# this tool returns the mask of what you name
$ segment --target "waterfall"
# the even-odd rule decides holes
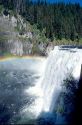
[[[41,88],[43,92],[43,111],[48,112],[52,112],[53,109],[56,103],[57,99],[59,95],[62,90],[62,86],[64,82],[68,76],[68,75],[72,75],[75,80],[79,80],[81,67],[82,61],[82,49],[80,47],[64,46],[56,46],[53,51],[52,50],[47,60],[47,62],[44,75],[43,79],[41,83]]]
[[[28,107],[26,105],[26,108],[22,111],[29,113],[27,112],[31,112],[33,115],[34,118],[38,117],[41,113],[42,112],[48,113],[52,113],[54,108],[57,106],[57,102],[58,98],[63,90],[63,85],[65,80],[71,75],[74,80],[79,81],[81,69],[82,59],[82,49],[81,47],[63,46],[56,46],[55,45],[54,50],[51,51],[49,56],[42,64],[42,61],[37,70],[40,71],[41,75],[40,79],[37,80],[39,81],[36,81],[34,86],[29,88],[25,90],[25,93],[29,93],[27,94],[35,96],[37,97],[33,103]]]

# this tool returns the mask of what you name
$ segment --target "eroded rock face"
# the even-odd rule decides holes
[[[29,42],[24,42],[23,45],[23,54],[26,55],[32,54],[32,52],[33,44]]]
[[[21,41],[15,40],[17,41],[10,40],[9,42],[8,40],[8,45],[9,51],[11,54],[16,55],[22,56],[23,54],[23,45]]]
[[[49,46],[51,45],[47,46],[44,44],[43,43],[39,45],[37,45],[38,52],[34,53],[36,52],[33,52],[33,45],[34,47],[33,43],[29,42],[31,41],[27,41],[13,40],[12,39],[4,42],[0,42],[0,49],[2,52],[3,54],[3,50],[5,54],[7,52],[11,54],[20,56],[25,55],[31,55],[32,53],[32,55],[36,54],[42,56],[48,56],[48,55],[50,52],[54,47],[55,46]]]
[[[11,40],[9,40],[7,46],[6,46],[9,53],[11,53],[11,54],[20,56],[24,55],[28,55],[32,53],[32,50],[33,44],[29,42],[24,42],[16,40],[17,41]]]
[[[32,55],[30,54],[34,55],[47,56],[54,47],[51,43],[47,43],[44,41],[43,41],[39,43],[37,38],[37,41],[36,42],[37,35],[34,36],[33,32],[30,30],[28,29],[31,27],[28,22],[26,24],[24,21],[21,16],[17,15],[19,16],[17,18],[13,16],[12,17],[9,15],[5,16],[4,13],[1,17],[0,15],[0,54],[4,55],[4,53],[6,54],[7,52],[11,54],[20,56],[25,55]],[[26,29],[25,30],[22,35],[21,33],[20,35],[20,32],[22,27],[24,28],[22,29]],[[20,30],[17,30],[17,28],[20,29]]]
[[[50,42],[46,48],[46,53],[45,51],[46,55],[50,55],[49,54],[54,48],[54,44],[51,43]]]
[[[15,27],[17,26],[17,20],[13,15],[11,18],[12,26]]]

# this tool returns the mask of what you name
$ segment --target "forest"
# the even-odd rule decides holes
[[[37,1],[39,2],[34,2],[30,0],[0,0],[0,5],[4,6],[6,11],[11,10],[16,14],[17,13],[21,15],[28,21],[33,25],[34,24],[36,25],[38,29],[42,32],[44,28],[44,32],[47,38],[50,38],[52,42],[55,39],[60,39],[64,38],[68,40],[70,40],[69,39],[73,41],[75,40],[79,41],[80,38],[82,38],[82,8],[79,4],[79,3],[72,4],[70,3],[66,4],[62,2],[58,3],[51,4],[46,2],[46,0],[43,2],[40,0]]]

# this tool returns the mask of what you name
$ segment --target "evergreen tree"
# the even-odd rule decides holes
[[[21,14],[27,20],[32,24],[36,24],[40,31],[43,31],[43,29],[46,29],[46,34],[45,32],[46,37],[50,38],[52,41],[54,37],[58,39],[60,39],[64,38],[74,40],[82,37],[82,8],[78,3],[74,4],[68,3],[70,4],[66,4],[62,2],[60,3],[58,3],[50,4],[45,1],[47,0],[44,0],[44,2],[40,0],[36,3],[37,2],[33,2],[30,0],[0,0],[0,5],[2,5],[4,6],[6,10],[11,9],[17,13]]]

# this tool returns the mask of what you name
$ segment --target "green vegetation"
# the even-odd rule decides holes
[[[76,89],[77,89],[75,82],[75,81],[72,75],[69,75],[67,79],[65,80],[64,81],[63,88],[64,86],[67,90]]]
[[[82,45],[82,38],[81,38],[78,40],[76,39],[72,41],[73,40],[69,39],[62,38],[61,40],[57,39],[54,39],[53,43],[55,44],[53,45],[62,45],[60,44],[65,45]]]
[[[58,105],[57,110],[57,112],[63,114],[65,110],[64,107],[65,106]]]
[[[14,57],[12,53],[11,55],[9,52],[5,52],[1,54],[5,57]]]
[[[4,7],[2,6],[4,5],[0,5],[0,14],[2,12]]]
[[[56,103],[56,107],[54,107],[54,114],[56,112],[58,115],[63,116],[64,116],[65,119],[66,117],[67,121],[71,120],[67,118],[72,118],[72,114],[74,113],[75,104],[76,100],[77,92],[79,85],[77,81],[73,78],[72,74],[71,74],[69,75],[68,76],[64,81],[64,82],[62,86],[62,90],[58,98]]]
[[[5,41],[6,41],[10,38],[7,36],[2,36],[4,35],[1,36],[0,34],[0,42]]]
[[[14,13],[18,13],[20,14],[27,20],[32,24],[36,24],[37,28],[42,32],[44,28],[45,29],[45,33],[46,37],[51,39],[51,41],[53,41],[55,37],[55,39],[59,39],[61,40],[63,38],[68,40],[71,39],[72,41],[77,40],[78,42],[80,38],[82,38],[82,7],[81,8],[79,4],[74,4],[68,3],[70,4],[61,3],[57,3],[51,4],[44,2],[40,2],[40,0],[36,3],[31,2],[33,1],[27,0],[5,0],[5,3],[4,0],[1,0],[0,3],[0,5],[4,5],[5,9],[7,10],[9,9],[14,11]]]
[[[20,21],[21,20],[17,20],[17,25],[14,29],[14,31],[19,33],[20,37],[17,38],[23,41],[29,41],[29,39],[27,38],[22,37],[26,32],[30,32],[33,33],[33,39],[30,39],[30,40],[34,45],[33,51],[37,48],[37,44],[44,43],[47,45],[49,42],[53,42],[54,45],[67,45],[65,44],[72,45],[82,45],[82,7],[78,4],[72,4],[70,3],[66,4],[62,2],[61,3],[57,3],[51,4],[44,2],[40,2],[40,0],[36,3],[31,2],[33,1],[27,0],[5,0],[5,3],[4,0],[0,0],[0,13],[5,11],[7,14],[7,11],[10,15],[10,17],[14,15],[17,19],[17,15],[20,14],[23,18],[25,24],[26,22],[26,28],[24,28]],[[3,41],[8,38],[0,36],[0,41]],[[38,50],[38,49],[36,50],[37,52]]]

